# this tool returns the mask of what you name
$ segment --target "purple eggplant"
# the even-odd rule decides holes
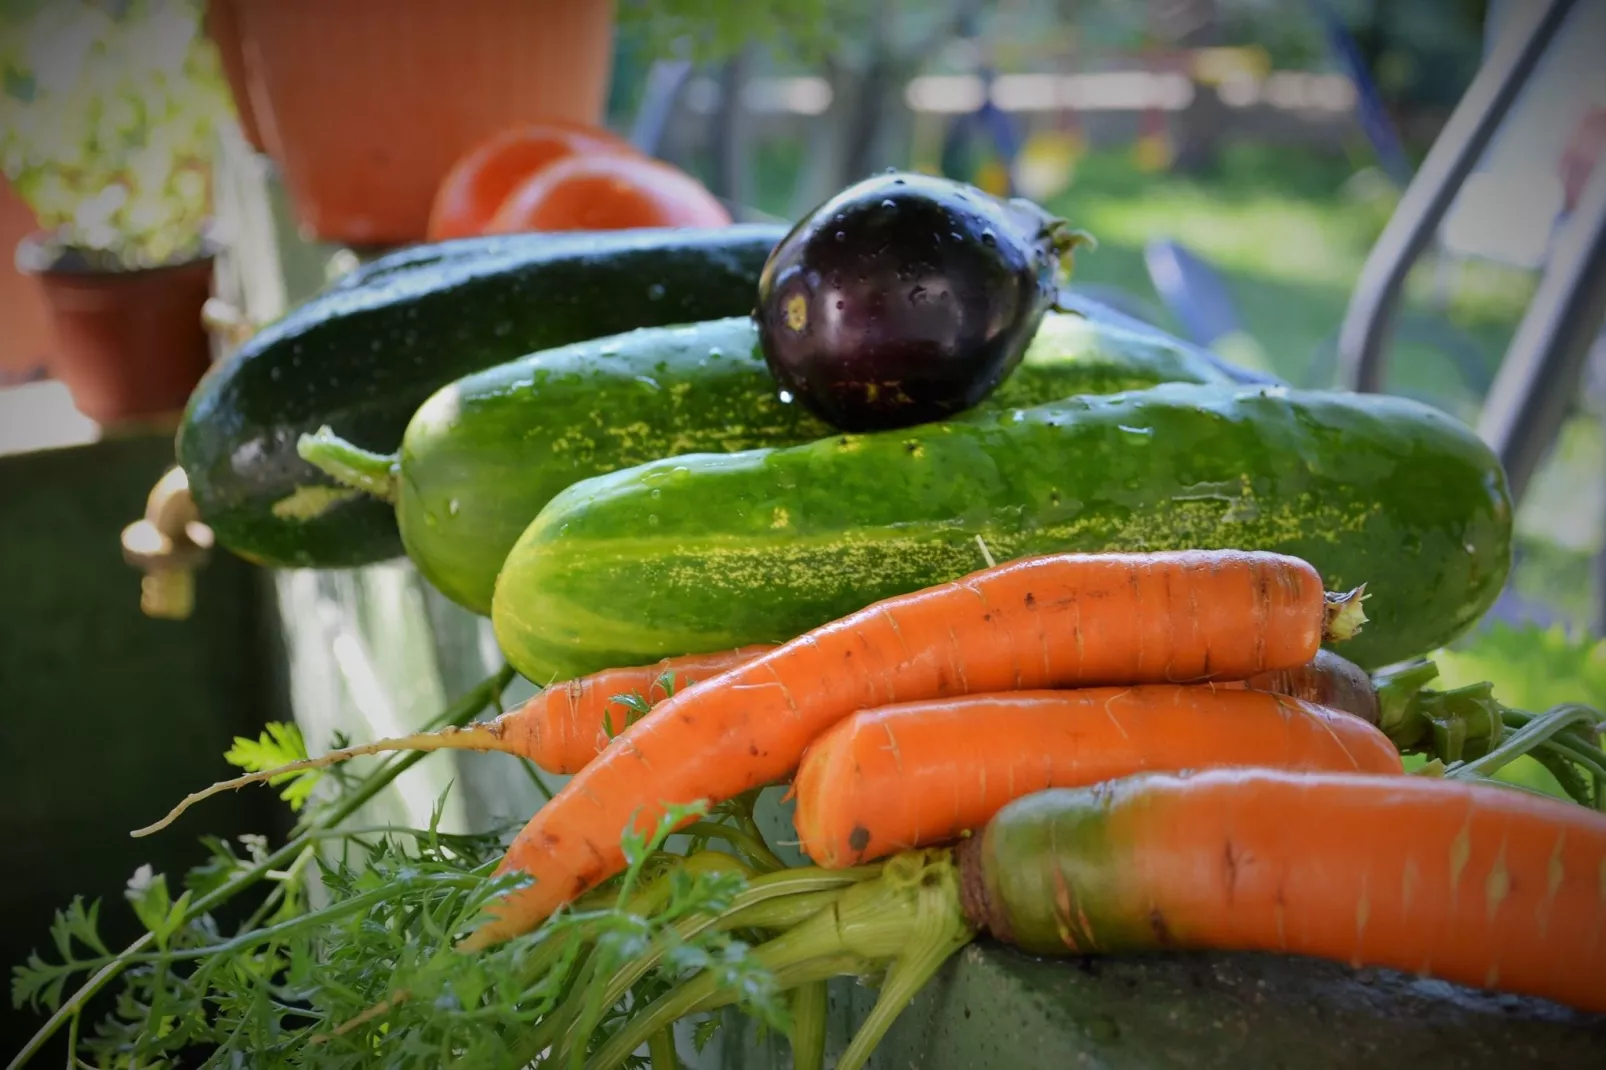
[[[766,362],[783,390],[834,427],[848,432],[887,429],[939,420],[973,407],[995,389],[1020,362],[1046,311],[1055,305],[1072,250],[1088,238],[1025,199],[1003,201],[968,185],[920,174],[887,172],[855,184],[828,200],[796,225],[771,254],[761,274],[756,318]]]

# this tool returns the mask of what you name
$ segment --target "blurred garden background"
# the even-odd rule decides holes
[[[1406,183],[1489,49],[1500,18],[1522,5],[1473,0],[884,0],[733,4],[621,2],[609,124],[700,177],[716,194],[763,215],[792,219],[845,183],[876,168],[912,166],[1039,199],[1097,236],[1098,249],[1079,255],[1074,284],[1100,300],[1302,386],[1333,383],[1335,338],[1358,273]],[[129,262],[158,261],[196,241],[207,220],[207,169],[217,128],[232,115],[218,55],[202,30],[202,0],[6,0],[0,7],[0,168],[41,226],[68,226]],[[1391,352],[1387,384],[1472,422],[1535,285],[1554,221],[1565,213],[1569,162],[1590,114],[1606,106],[1599,66],[1513,120],[1525,141],[1495,146],[1413,275]],[[1505,617],[1589,627],[1601,601],[1597,564],[1606,525],[1606,455],[1597,403],[1584,399],[1522,508],[1519,565]],[[0,370],[13,385],[44,376],[12,327]],[[1571,34],[1602,40],[1601,4],[1582,4]],[[1171,286],[1178,263],[1195,271],[1187,294]],[[1497,167],[1501,155],[1522,157],[1517,173]]]

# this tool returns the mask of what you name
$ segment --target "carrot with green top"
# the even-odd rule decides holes
[[[623,730],[642,710],[666,699],[672,690],[683,689],[745,663],[772,646],[759,646],[666,659],[650,665],[611,669],[543,689],[519,707],[491,720],[357,745],[220,782],[186,797],[160,821],[132,833],[138,838],[163,829],[194,804],[216,794],[255,783],[268,782],[288,774],[322,768],[359,756],[403,750],[422,751],[447,750],[498,751],[529,759],[545,771],[558,774],[575,773],[605,747],[611,735]]]
[[[1010,800],[1048,788],[1084,786],[1141,772],[1236,766],[1336,772],[1404,773],[1398,751],[1378,729],[1355,717],[1282,695],[1210,685],[1151,685],[1135,687],[989,694],[895,705],[855,713],[817,738],[806,751],[792,786],[797,800],[794,819],[804,853],[828,870],[859,864],[902,850],[948,842],[964,831],[978,829]]]
[[[1497,701],[1488,682],[1441,690],[1429,689],[1439,670],[1429,659],[1397,667],[1373,677],[1346,659],[1323,649],[1311,662],[1293,669],[1271,671],[1241,682],[1221,686],[1243,687],[1285,694],[1347,712],[1377,725],[1402,753],[1426,755],[1443,765],[1443,771],[1452,778],[1487,777],[1519,758],[1530,757],[1544,767],[1568,796],[1583,805],[1606,810],[1606,754],[1600,747],[1605,724],[1599,711],[1581,704],[1565,704],[1537,714],[1512,708]]]
[[[1214,769],[1189,776],[1147,775],[1089,789],[1055,790],[1024,798],[1000,810],[982,836],[958,847],[967,917],[973,925],[1026,950],[1047,954],[1089,954],[1184,948],[1273,951],[1397,969],[1474,986],[1540,996],[1591,1011],[1606,1012],[1606,816],[1575,805],[1490,785],[1420,778]]]
[[[511,845],[498,871],[527,874],[532,880],[509,894],[463,947],[485,946],[533,928],[565,903],[623,869],[620,837],[633,821],[654,823],[669,805],[703,799],[718,802],[789,775],[814,737],[857,709],[969,693],[1115,684],[1235,680],[1310,661],[1324,639],[1346,639],[1364,618],[1356,594],[1328,596],[1308,562],[1265,552],[1186,551],[1148,554],[1063,554],[1016,560],[931,588],[887,599],[805,634],[708,683],[667,700],[620,735],[530,820]]]
[[[1474,987],[1545,998],[1589,1012],[1606,1013],[1606,814],[1491,784],[1397,775],[1218,768],[1191,773],[1145,773],[1090,787],[1053,789],[1018,798],[998,811],[980,833],[950,848],[907,851],[885,860],[879,877],[850,886],[824,910],[754,949],[753,958],[778,976],[818,978],[827,965],[852,956],[886,968],[877,1002],[836,1064],[837,1070],[860,1070],[901,1010],[952,954],[981,935],[1044,956],[1129,954],[1177,950],[1262,951],[1320,958],[1358,967],[1387,967]],[[734,1001],[716,972],[704,970],[637,1012],[586,1065],[588,1070],[615,1070],[654,1029]]]

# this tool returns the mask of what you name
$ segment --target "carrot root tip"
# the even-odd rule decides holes
[[[954,859],[958,871],[961,909],[967,923],[979,933],[988,934],[1005,943],[1012,942],[1013,936],[1008,917],[1000,910],[994,909],[997,905],[987,887],[983,836],[962,837],[954,848]]]
[[[1368,597],[1364,584],[1348,592],[1342,593],[1326,593],[1326,608],[1324,624],[1324,638],[1329,641],[1338,642],[1346,641],[1357,635],[1368,619],[1364,611],[1363,602]]]

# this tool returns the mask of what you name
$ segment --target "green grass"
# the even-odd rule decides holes
[[[1225,152],[1217,167],[1207,175],[1144,174],[1122,152],[1099,152],[1082,159],[1071,187],[1049,205],[1099,238],[1099,248],[1078,258],[1076,280],[1123,290],[1161,312],[1162,325],[1175,330],[1180,326],[1164,315],[1142,259],[1146,243],[1162,237],[1178,241],[1222,271],[1241,323],[1272,371],[1295,383],[1324,386],[1332,384],[1332,351],[1356,277],[1395,203],[1391,192],[1356,178],[1347,162],[1290,150],[1243,147]],[[1534,285],[1527,274],[1484,263],[1450,265],[1447,293],[1436,295],[1435,265],[1425,262],[1412,275],[1395,334],[1388,371],[1388,388],[1432,402],[1470,420]]]
[[[1259,364],[1299,385],[1333,385],[1333,347],[1355,280],[1396,202],[1393,192],[1367,176],[1356,177],[1346,161],[1286,150],[1246,147],[1226,152],[1213,173],[1196,176],[1140,173],[1124,152],[1096,152],[1079,163],[1074,183],[1049,206],[1094,234],[1101,244],[1077,258],[1075,281],[1122,291],[1149,307],[1169,330],[1181,329],[1165,312],[1144,265],[1144,247],[1158,237],[1178,241],[1220,269],[1251,347],[1221,346],[1226,356]],[[1481,261],[1434,265],[1429,254],[1413,273],[1393,332],[1386,383],[1389,390],[1432,403],[1468,422],[1475,421],[1485,391],[1533,291],[1535,279],[1528,273]],[[1511,583],[1519,594],[1542,604],[1574,628],[1588,626],[1595,601],[1591,556],[1601,544],[1606,440],[1598,420],[1576,416],[1535,481],[1518,514],[1519,560]]]

